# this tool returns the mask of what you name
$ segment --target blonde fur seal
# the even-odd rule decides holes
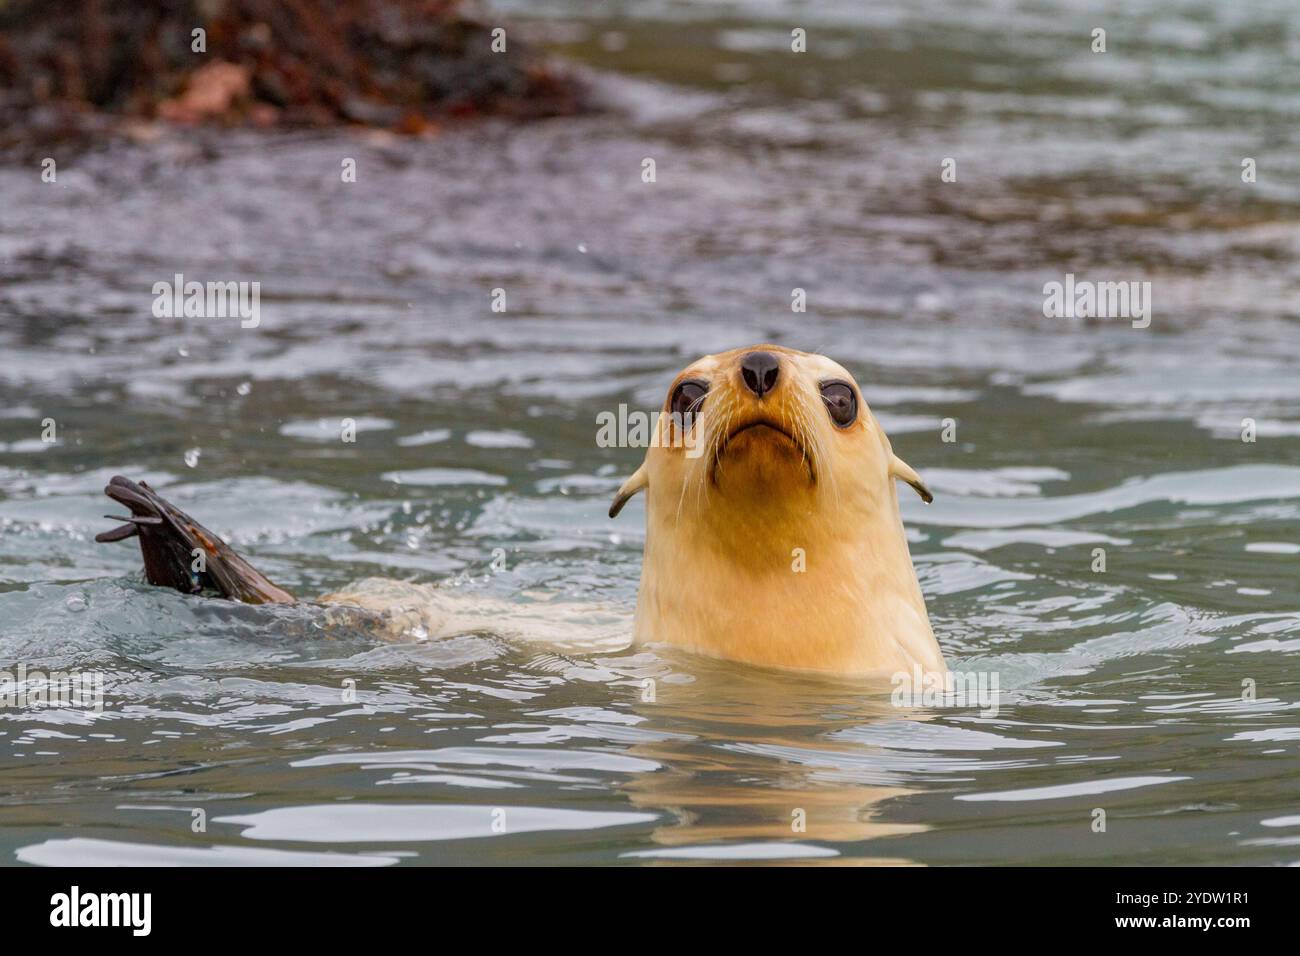
[[[703,654],[752,664],[850,675],[945,670],[931,629],[901,522],[894,479],[903,479],[928,502],[932,496],[916,473],[896,456],[848,371],[824,357],[766,344],[704,357],[677,375],[642,466],[622,485],[609,512],[612,518],[636,492],[647,490],[647,535],[633,634],[637,642],[666,642]],[[551,642],[580,632],[598,646],[626,639],[626,616],[617,609],[537,600],[526,605],[431,586],[370,579],[319,600],[376,612],[391,639],[443,636],[477,630]],[[212,591],[246,603],[293,603],[294,596],[274,585],[214,534],[145,485],[116,475],[104,491],[132,511],[122,526],[96,536],[102,542],[139,537],[149,582],[189,593]]]
[[[702,357],[680,373],[669,390],[657,436],[639,469],[620,487],[610,511],[612,518],[637,491],[647,491],[645,550],[634,627],[637,642],[665,642],[698,653],[758,665],[849,674],[944,671],[943,657],[933,635],[903,529],[894,478],[907,482],[929,503],[931,494],[913,469],[897,457],[849,372],[828,358],[769,344]]]

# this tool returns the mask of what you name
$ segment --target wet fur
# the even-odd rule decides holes
[[[767,666],[856,674],[943,670],[943,659],[931,629],[903,529],[894,478],[902,478],[928,501],[931,495],[914,471],[894,455],[887,437],[858,393],[859,418],[843,429],[831,423],[820,396],[820,383],[830,380],[854,382],[846,369],[823,357],[767,345],[705,357],[682,371],[677,379],[704,379],[711,385],[692,426],[703,454],[692,459],[667,415],[660,417],[665,432],[615,498],[616,510],[639,490],[647,493],[647,539],[634,630],[637,641],[670,643],[698,653]],[[760,400],[742,384],[738,363],[755,348],[779,355],[782,370],[775,389]],[[801,552],[806,568],[794,570]]]

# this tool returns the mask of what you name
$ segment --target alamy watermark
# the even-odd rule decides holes
[[[183,274],[174,275],[174,283],[163,280],[154,283],[152,289],[154,297],[152,312],[156,318],[208,318],[212,319],[239,318],[242,329],[257,328],[260,324],[260,282],[234,281],[186,281]]]
[[[142,937],[150,935],[152,894],[147,892],[98,893],[81,891],[79,886],[73,885],[67,893],[55,893],[50,899],[51,910],[49,921],[52,927],[122,927],[131,929],[133,936]]]
[[[695,415],[673,412],[630,410],[626,404],[621,403],[616,412],[607,410],[598,413],[596,417],[597,432],[596,443],[598,447],[607,448],[684,447],[688,458],[699,458],[704,452],[701,438],[694,429]]]
[[[14,670],[9,672],[0,671],[0,708],[28,709],[33,708],[70,708],[91,710],[100,714],[104,708],[104,675],[100,672],[72,672],[29,670],[25,664],[18,664]]]
[[[1076,280],[1073,273],[1068,273],[1064,282],[1050,281],[1043,286],[1044,297],[1043,313],[1046,318],[1131,318],[1133,328],[1142,329],[1149,327],[1151,320],[1152,298],[1151,281],[1130,281],[1096,282],[1089,280]]]
[[[946,671],[942,672],[924,671],[915,665],[911,673],[904,671],[895,672],[890,679],[892,684],[891,705],[898,707],[924,708],[959,707],[977,707],[982,717],[997,717],[1000,703],[999,676],[997,672],[978,671],[964,672]]]

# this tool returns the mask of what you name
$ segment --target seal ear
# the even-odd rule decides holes
[[[891,454],[889,465],[889,474],[908,483],[918,494],[926,504],[932,503],[933,495],[918,474],[910,466],[895,455]]]
[[[635,473],[624,482],[618,490],[608,512],[610,518],[615,518],[620,512],[624,506],[634,495],[648,486],[648,473],[644,463]]]

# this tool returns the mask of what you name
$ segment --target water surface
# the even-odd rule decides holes
[[[106,675],[105,710],[0,710],[0,860],[10,863],[411,864],[696,862],[1270,864],[1300,861],[1300,331],[1296,296],[1300,211],[1298,13],[1290,3],[1078,6],[1056,2],[786,5],[682,3],[505,5],[495,7],[592,70],[606,108],[597,115],[520,127],[483,125],[420,142],[367,133],[176,136],[60,159],[56,186],[24,166],[0,172],[0,666],[95,671]],[[598,607],[574,632],[607,635],[634,605],[644,518],[639,499],[611,523],[607,501],[639,453],[595,446],[599,411],[657,407],[675,371],[696,355],[765,340],[830,354],[852,370],[899,452],[927,478],[937,502],[904,501],[904,517],[936,633],[952,667],[1000,675],[1001,710],[892,708],[887,686],[766,672],[613,641],[579,654],[486,631],[385,644],[361,622],[332,620],[311,606],[254,609],[144,586],[135,547],[95,545],[112,473],[146,479],[249,555],[273,580],[308,598],[370,576],[453,583],[470,595]],[[151,285],[174,276],[262,282],[261,325],[153,318]],[[1042,285],[1064,277],[1153,282],[1153,324],[1044,319]],[[809,52],[787,52],[791,26],[809,29]],[[1089,51],[1096,25],[1108,28],[1109,53]],[[336,440],[342,418],[359,423],[355,444]],[[357,159],[358,182],[339,182],[342,158]],[[1257,159],[1258,182],[1241,182],[1241,158]],[[943,158],[957,158],[958,182],[940,182]],[[807,313],[790,311],[793,288],[807,290]],[[40,441],[44,418],[58,422],[58,443]],[[506,289],[508,312],[490,311],[494,288]],[[644,158],[656,159],[657,183],[640,181]]]

